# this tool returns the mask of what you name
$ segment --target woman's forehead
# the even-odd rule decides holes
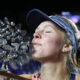
[[[52,28],[56,26],[55,24],[50,21],[44,21],[40,23],[36,29],[41,29],[42,27],[42,29],[50,27],[52,27]]]
[[[50,28],[55,29],[57,31],[62,31],[63,33],[63,31],[59,26],[54,23],[50,21],[44,21],[40,23],[36,29],[37,30],[45,29]]]

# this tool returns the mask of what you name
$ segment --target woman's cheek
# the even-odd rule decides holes
[[[49,39],[44,39],[44,45],[43,50],[45,50],[46,55],[49,54],[51,54],[56,53],[58,45],[55,43],[55,38],[54,40],[52,39],[53,40]]]
[[[62,44],[62,40],[61,36],[57,35],[59,36],[56,35],[48,36],[49,35],[45,36],[43,40],[44,44],[44,48],[46,49],[46,52],[57,53],[60,49]]]

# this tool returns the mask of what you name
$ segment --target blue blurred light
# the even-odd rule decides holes
[[[73,15],[69,12],[61,12],[61,15],[66,17],[67,18],[71,20],[75,23],[77,24],[80,20],[80,15],[75,15],[77,14]]]
[[[72,15],[70,19],[75,23],[78,23],[80,19],[80,15],[73,15],[73,17]]]

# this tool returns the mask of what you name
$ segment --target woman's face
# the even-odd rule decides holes
[[[56,61],[58,59],[61,52],[61,50],[63,46],[64,40],[63,33],[56,25],[49,21],[45,21],[43,22],[37,27],[33,36],[32,44],[33,44],[32,54],[32,58],[34,59],[42,62],[43,61],[51,60]]]

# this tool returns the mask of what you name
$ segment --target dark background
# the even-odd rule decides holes
[[[63,11],[69,11],[73,14],[80,14],[80,2],[76,0],[77,1],[73,0],[75,1],[68,0],[70,1],[67,0],[66,2],[66,0],[62,1],[57,0],[51,1],[47,0],[43,2],[44,1],[39,0],[41,1],[37,0],[38,1],[32,0],[33,1],[29,0],[23,1],[25,0],[21,1],[22,0],[18,1],[11,1],[13,0],[10,1],[6,0],[8,1],[4,0],[6,1],[0,2],[0,19],[3,19],[5,17],[9,17],[7,18],[11,21],[15,21],[16,25],[17,23],[21,23],[24,29],[25,27],[26,29],[26,15],[28,11],[34,8],[37,8],[48,14],[48,15],[53,14],[59,14]]]

